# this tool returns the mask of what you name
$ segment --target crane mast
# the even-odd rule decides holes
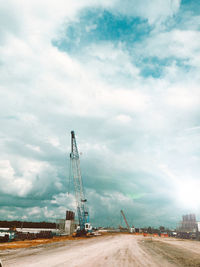
[[[131,229],[128,223],[124,213],[122,209],[121,212],[121,213],[126,224],[129,231],[130,233],[131,231]]]
[[[70,159],[72,171],[74,186],[75,195],[78,218],[79,221],[80,233],[82,233],[86,232],[85,225],[85,224],[89,222],[89,215],[87,210],[86,203],[87,201],[85,197],[82,179],[80,167],[80,163],[79,154],[74,131],[71,131],[71,148]]]

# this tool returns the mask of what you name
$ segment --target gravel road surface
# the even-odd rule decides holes
[[[117,235],[110,235],[79,240],[68,241],[41,245],[40,246],[20,249],[5,250],[0,252],[0,257],[3,263],[3,267],[63,267],[67,266],[74,267],[127,267],[132,266],[136,267],[143,266],[158,267],[183,266],[200,266],[200,242],[195,241],[181,240],[170,238],[158,238],[138,236],[127,234],[119,234]]]

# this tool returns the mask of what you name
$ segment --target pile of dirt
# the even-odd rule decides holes
[[[0,250],[13,249],[21,248],[25,248],[34,246],[38,246],[38,245],[51,243],[58,242],[63,242],[69,240],[78,240],[88,238],[86,237],[81,237],[63,236],[57,236],[50,239],[38,239],[32,240],[16,241],[5,243],[0,243]]]

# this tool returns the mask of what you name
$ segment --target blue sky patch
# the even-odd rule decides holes
[[[195,0],[182,0],[181,3],[181,11],[191,11],[192,13],[197,15],[198,14],[199,16],[200,9],[200,5],[199,1]]]
[[[158,78],[162,76],[163,72],[165,69],[165,67],[169,66],[175,63],[177,67],[178,67],[185,70],[186,72],[190,70],[191,68],[191,67],[187,61],[188,60],[183,60],[176,58],[172,57],[161,59],[160,59],[157,57],[146,57],[138,64],[138,68],[139,66],[141,70],[141,74],[143,77],[147,77],[151,76],[154,78]]]
[[[96,43],[101,41],[124,42],[127,46],[135,42],[138,42],[144,39],[151,32],[152,28],[147,21],[138,17],[134,17],[132,18],[124,16],[118,16],[114,15],[108,11],[100,9],[94,10],[85,10],[80,14],[79,21],[66,26],[67,27],[65,36],[60,40],[54,40],[53,43],[56,46],[61,50],[73,53],[73,52],[77,53],[77,51],[92,43]]]

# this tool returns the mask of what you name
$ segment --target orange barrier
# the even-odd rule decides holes
[[[161,234],[161,237],[168,237],[168,234]]]
[[[133,234],[138,235],[143,235],[143,233],[136,232]]]

